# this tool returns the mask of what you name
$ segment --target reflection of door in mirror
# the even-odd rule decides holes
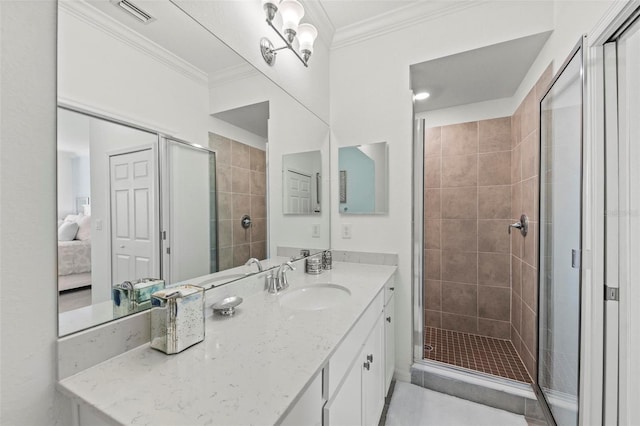
[[[159,277],[160,270],[158,226],[159,222],[158,193],[157,135],[152,133],[59,107],[58,114],[58,212],[59,231],[58,252],[58,284],[60,313],[93,307],[93,315],[111,319],[113,312],[111,287],[115,283],[149,277]],[[73,200],[88,200],[91,204],[83,204],[81,209],[74,207]],[[73,325],[61,319],[61,328]]]
[[[157,177],[153,175],[154,158],[152,148],[109,156],[110,168],[110,205],[112,276],[112,283],[117,283],[151,277],[159,278],[159,266],[157,249],[158,234],[155,230],[155,198],[157,182]]]
[[[289,169],[285,171],[285,184],[287,189],[286,194],[287,213],[292,214],[309,214],[311,211],[311,175]]]
[[[318,214],[321,212],[320,181],[320,173],[322,168],[320,151],[311,151],[309,152],[302,152],[283,155],[282,171],[283,175],[283,210],[284,214],[293,215],[301,215]]]
[[[216,160],[213,152],[184,143],[168,140],[166,148],[167,156],[167,171],[166,175],[168,191],[165,191],[165,202],[163,212],[164,229],[166,237],[163,252],[164,259],[163,274],[168,283],[174,283],[209,274],[218,271],[216,194]]]

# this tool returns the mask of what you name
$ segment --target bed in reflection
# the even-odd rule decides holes
[[[91,216],[79,214],[81,215],[69,215],[59,222],[58,233],[58,292],[92,286],[91,285]]]

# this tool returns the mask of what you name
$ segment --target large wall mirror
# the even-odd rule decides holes
[[[213,288],[258,272],[255,264],[245,265],[250,258],[260,259],[265,269],[278,264],[277,255],[301,248],[317,250],[330,248],[329,209],[317,204],[329,200],[329,146],[328,125],[245,61],[190,16],[169,1],[141,2],[151,20],[145,22],[108,0],[58,1],[58,257],[59,335],[65,335],[148,308],[148,293],[160,285],[173,285],[187,282]],[[282,208],[285,195],[281,174],[285,157],[306,152],[315,152],[313,215],[290,215]]]

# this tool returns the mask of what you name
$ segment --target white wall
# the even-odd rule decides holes
[[[58,219],[63,219],[67,215],[75,212],[75,200],[73,188],[73,159],[75,155],[74,153],[62,151],[58,151],[57,160],[57,178],[58,182],[57,201],[57,215]]]
[[[59,42],[58,94],[61,101],[133,123],[168,133],[175,137],[204,145],[208,142],[208,101],[206,81],[198,81],[183,74],[130,44],[124,43],[102,29],[71,13],[67,7],[60,7],[58,32]]]
[[[268,144],[267,154],[268,172],[268,197],[269,245],[270,255],[275,255],[277,246],[321,248],[330,248],[330,205],[331,201],[329,195],[330,185],[329,162],[329,130],[327,125],[279,87],[257,72],[254,76],[210,88],[210,103],[212,111],[220,111],[261,102],[269,101]],[[320,150],[322,155],[321,188],[322,209],[320,215],[308,216],[283,215],[282,166],[282,155],[313,150]],[[320,224],[320,238],[312,238],[312,224]]]
[[[332,51],[330,77],[333,193],[338,192],[337,148],[343,146],[385,140],[389,143],[390,176],[389,215],[373,217],[351,217],[332,212],[332,247],[337,249],[394,252],[399,253],[399,268],[396,301],[399,313],[396,325],[397,347],[396,368],[399,377],[407,379],[412,358],[411,335],[412,329],[411,306],[411,212],[412,194],[411,190],[412,130],[413,122],[409,75],[409,65],[416,63],[556,28],[513,100],[491,103],[493,117],[510,115],[509,101],[515,107],[528,92],[551,59],[564,58],[581,33],[590,29],[599,15],[606,9],[608,2],[562,2],[558,3],[525,1],[503,2],[482,2],[460,12]],[[487,105],[462,106],[456,111],[448,111],[440,117],[440,124],[489,118],[483,110]],[[342,223],[352,223],[352,239],[341,239],[340,230]],[[456,116],[461,110],[463,119],[457,120]],[[379,52],[385,52],[384,58],[380,58]]]
[[[55,390],[56,373],[57,305],[56,274],[56,121],[56,83],[55,79],[56,23],[56,4],[52,1],[1,1],[0,7],[0,151],[0,425],[40,425],[71,424],[70,412],[61,410],[65,406]]]
[[[297,99],[301,100],[306,106],[325,121],[329,122],[329,51],[319,36],[316,41],[308,69],[290,52],[285,51],[278,53],[275,65],[271,67],[264,62],[259,49],[259,40],[263,37],[268,37],[277,48],[283,45],[273,30],[267,26],[261,3],[257,1],[220,1],[178,0],[177,4],[215,34],[221,40],[269,78]],[[311,22],[307,19],[303,18],[302,22]]]
[[[526,96],[547,66],[551,63],[553,64],[553,74],[557,72],[564,62],[572,49],[583,34],[590,32],[611,6],[615,0],[588,0],[584,1],[566,0],[558,0],[553,3],[553,18],[554,30],[549,39],[531,67],[514,96],[515,106],[519,105]]]

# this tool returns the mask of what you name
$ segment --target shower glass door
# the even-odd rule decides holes
[[[581,281],[580,277],[582,154],[582,49],[578,46],[574,51],[540,103],[541,124],[540,213],[539,295],[538,385],[557,424],[568,425],[578,423],[578,401]]]

